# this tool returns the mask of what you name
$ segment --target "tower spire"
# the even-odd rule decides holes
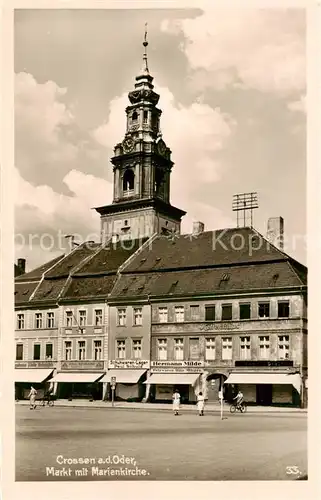
[[[144,46],[143,61],[143,74],[149,74],[148,62],[147,57],[147,48],[148,44],[147,37],[147,22],[145,22],[145,28],[143,46]]]

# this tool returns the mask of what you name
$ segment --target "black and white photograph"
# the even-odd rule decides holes
[[[13,169],[14,237],[14,370],[15,482],[92,482],[263,481],[308,482],[308,326],[307,181],[307,10],[299,7],[174,7],[164,4],[163,8],[15,8],[13,14],[14,58],[14,165]]]

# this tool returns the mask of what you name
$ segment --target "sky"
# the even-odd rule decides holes
[[[111,203],[113,175],[110,160],[115,145],[124,138],[126,121],[125,108],[129,104],[128,97],[142,66],[144,23],[148,23],[148,61],[156,92],[160,94],[159,106],[162,110],[161,125],[164,140],[172,151],[171,204],[188,212],[182,223],[182,233],[191,233],[194,220],[204,221],[206,231],[236,226],[236,216],[231,207],[234,193],[258,192],[259,207],[254,213],[254,227],[265,236],[269,217],[283,216],[285,231],[285,250],[302,263],[306,263],[306,109],[305,13],[303,9],[220,9],[207,10],[196,9],[100,10],[15,10],[15,242],[16,258],[26,258],[28,271],[63,253],[66,245],[65,234],[76,234],[79,241],[86,239],[100,241],[100,215],[92,208]]]

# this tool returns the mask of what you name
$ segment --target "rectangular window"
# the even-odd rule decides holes
[[[259,336],[259,347],[260,359],[269,359],[270,355],[270,343],[269,336]]]
[[[159,307],[158,312],[159,318],[159,322],[162,323],[167,323],[168,321],[168,311],[167,307]]]
[[[70,341],[65,341],[65,360],[67,360],[67,361],[72,359],[72,342]]]
[[[87,315],[85,310],[81,310],[80,312],[79,310],[79,327],[83,327],[86,326],[87,320]]]
[[[94,360],[101,360],[102,358],[102,341],[100,340],[94,340]]]
[[[142,325],[142,308],[134,308],[134,325]]]
[[[258,314],[259,318],[269,318],[270,314],[270,304],[269,302],[265,302],[263,303],[259,303],[258,306]]]
[[[117,310],[118,318],[118,326],[125,326],[126,324],[126,309],[124,308],[122,308]]]
[[[141,339],[136,339],[132,341],[133,343],[132,348],[133,346],[133,353],[134,359],[141,359],[142,355],[142,343]]]
[[[40,360],[41,348],[40,344],[34,344],[33,355],[33,359],[36,360]]]
[[[240,304],[239,307],[239,314],[240,320],[244,320],[252,318],[251,317],[251,304]]]
[[[41,329],[43,324],[43,318],[42,313],[36,313],[35,316],[35,325],[36,329]]]
[[[53,356],[53,344],[51,343],[47,343],[46,346],[46,358],[47,360],[51,360]]]
[[[190,338],[189,341],[189,359],[192,360],[198,360],[200,357],[200,351],[199,338]]]
[[[25,327],[25,319],[24,314],[18,314],[17,317],[17,328],[20,329],[24,329]]]
[[[167,339],[158,339],[158,360],[167,360]]]
[[[72,327],[73,323],[73,315],[72,311],[66,311],[66,317],[65,315],[66,321],[66,327]]]
[[[85,341],[78,341],[78,359],[81,360],[85,360],[86,356],[86,354],[85,350],[86,345]]]
[[[243,360],[249,360],[250,358],[250,337],[248,336],[241,336],[240,339],[240,359]]]
[[[232,358],[232,337],[223,337],[222,340],[222,359],[225,360],[231,360]]]
[[[222,321],[231,320],[232,320],[232,305],[230,304],[223,304],[222,307]]]
[[[23,360],[23,344],[16,344],[16,360]]]
[[[205,321],[214,321],[215,319],[215,306],[213,305],[209,305],[211,306],[205,306]]]
[[[289,318],[290,314],[290,306],[289,301],[282,301],[278,302],[278,317],[281,318]]]
[[[52,312],[48,312],[47,315],[47,328],[54,328],[54,313]]]
[[[190,314],[191,320],[199,320],[200,318],[200,309],[198,305],[194,305],[190,306]]]
[[[205,359],[209,361],[211,360],[215,360],[215,339],[216,341],[215,337],[205,338],[206,343],[205,358]]]
[[[117,358],[120,359],[125,359],[126,357],[126,349],[125,340],[117,340]]]
[[[278,336],[278,356],[280,360],[283,359],[289,359],[289,348],[290,350],[289,336],[287,335],[282,335]]]
[[[184,340],[179,338],[180,339],[174,339],[174,359],[177,360],[183,360],[184,358]]]
[[[95,312],[95,317],[94,322],[95,320],[95,326],[102,326],[103,322],[103,313],[102,309],[97,309],[93,312]]]
[[[175,306],[175,321],[178,322],[184,322],[184,306]]]

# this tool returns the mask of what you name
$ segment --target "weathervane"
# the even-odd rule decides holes
[[[145,24],[144,43],[143,41],[144,51],[143,58],[145,67],[144,68],[144,72],[150,73],[149,72],[147,58],[147,48],[148,44],[147,37],[147,21]]]

